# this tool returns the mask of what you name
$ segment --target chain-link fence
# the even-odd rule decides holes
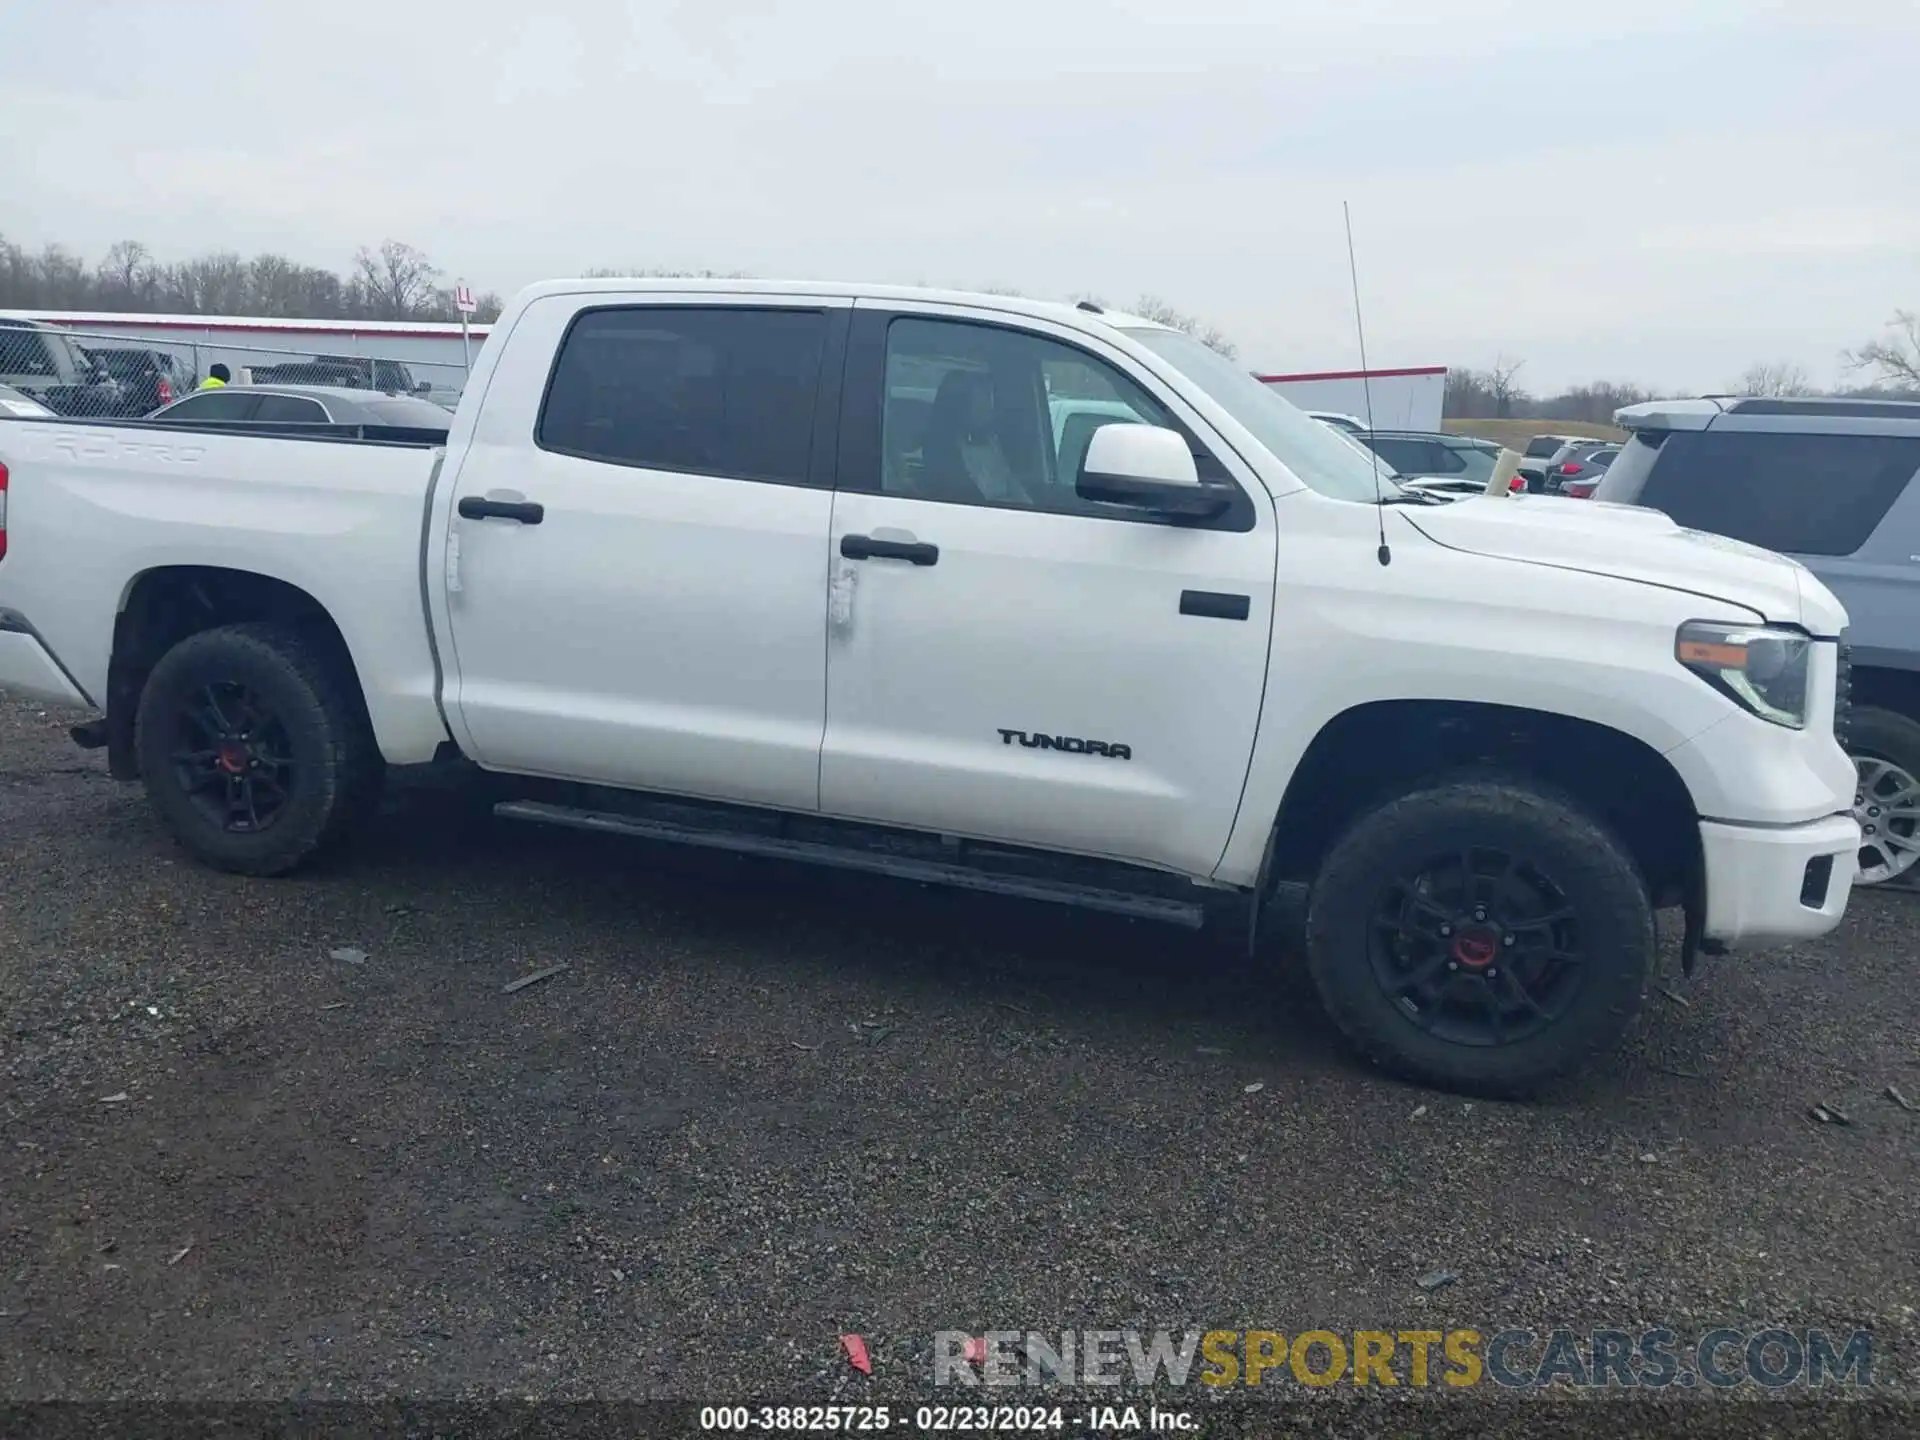
[[[142,334],[135,328],[63,329],[32,320],[0,317],[0,412],[29,413],[39,406],[57,415],[90,418],[139,418],[184,398],[214,380],[225,386],[319,387],[367,392],[368,396],[414,397],[449,411],[457,404],[468,374],[463,360],[369,353],[383,337],[346,337],[345,345],[323,348],[324,343],[343,337],[316,336],[313,346],[296,349],[257,345],[218,333],[217,327],[177,339],[164,332]],[[456,342],[428,342],[437,350],[461,353]]]

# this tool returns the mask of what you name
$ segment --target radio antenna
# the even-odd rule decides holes
[[[1348,253],[1355,322],[1359,348],[1364,405],[1368,432],[1372,434],[1375,428],[1371,400],[1370,382],[1349,204],[1343,200],[1342,205]],[[1377,551],[1378,563],[1384,567],[1391,563],[1391,554],[1385,532],[1382,478],[1380,472],[1380,456],[1370,444],[1368,450],[1372,458],[1379,543]]]

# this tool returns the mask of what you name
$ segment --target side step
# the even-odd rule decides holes
[[[1206,915],[1199,902],[1129,892],[1061,879],[1001,873],[960,864],[768,834],[700,827],[661,818],[620,814],[517,799],[496,805],[493,812],[502,818],[543,823],[767,857],[807,862],[976,891],[1065,904],[1200,930]]]

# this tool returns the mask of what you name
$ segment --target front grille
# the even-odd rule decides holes
[[[1849,738],[1852,707],[1851,656],[1844,630],[1836,647],[1836,665],[1833,733],[1844,748]]]

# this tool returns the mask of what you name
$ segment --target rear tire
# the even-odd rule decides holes
[[[136,752],[150,803],[179,844],[197,859],[219,870],[258,876],[284,875],[344,836],[377,806],[385,770],[348,664],[331,646],[289,625],[260,621],[223,627],[190,636],[160,658],[141,693],[136,724]]]
[[[1915,861],[1920,858],[1920,800],[1908,798],[1896,806],[1883,803],[1912,789],[1920,780],[1920,723],[1900,713],[1876,707],[1865,707],[1855,710],[1849,725],[1848,750],[1858,773],[1856,815],[1863,829],[1858,886],[1886,885],[1908,876],[1920,877]]]
[[[1460,780],[1411,793],[1363,816],[1332,846],[1313,887],[1307,919],[1307,963],[1328,1014],[1355,1049],[1385,1070],[1440,1089],[1520,1099],[1613,1049],[1628,1031],[1643,1003],[1657,953],[1653,910],[1643,878],[1622,844],[1572,800],[1522,782]]]

